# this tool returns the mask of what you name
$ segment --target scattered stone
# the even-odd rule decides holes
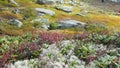
[[[120,2],[120,0],[112,0],[110,1],[116,2]]]
[[[49,22],[49,19],[45,18],[38,18],[40,19],[36,19],[31,22],[36,22],[47,23]]]
[[[40,4],[55,4],[56,0],[37,0],[37,3]]]
[[[89,13],[87,10],[82,10],[81,12],[76,14],[76,15],[84,17]]]
[[[42,14],[47,14],[51,16],[54,16],[55,14],[55,12],[51,10],[42,8],[35,8],[36,11]]]
[[[76,15],[80,16],[85,17],[85,15],[80,13],[76,14]]]
[[[20,12],[20,10],[19,9],[16,9],[12,10],[12,13],[17,14],[21,13]]]
[[[61,28],[65,28],[78,27],[84,27],[86,25],[84,24],[86,23],[75,20],[65,20],[57,22],[59,23],[58,27]]]
[[[73,8],[72,6],[56,6],[55,8],[59,10],[61,10],[68,13],[71,13]]]
[[[40,19],[36,19],[31,22],[34,23],[39,23],[40,25],[41,26],[37,25],[40,27],[45,28],[43,29],[48,30],[50,26],[49,23],[49,19],[45,18],[38,18]]]
[[[13,0],[9,0],[9,2],[16,5],[17,6],[19,6],[18,3],[17,3]]]
[[[9,23],[12,25],[14,25],[18,27],[22,27],[23,23],[17,19],[12,19],[12,21],[11,19]]]

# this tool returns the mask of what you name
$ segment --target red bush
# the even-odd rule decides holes
[[[40,40],[39,41],[40,44],[45,43],[51,44],[62,40],[66,38],[65,34],[61,34],[56,32],[50,32],[52,33],[48,32],[40,32],[39,35]]]

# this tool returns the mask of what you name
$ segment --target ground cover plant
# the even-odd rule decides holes
[[[107,34],[106,35],[94,34],[88,34],[82,33],[84,34],[79,34],[79,35],[76,39],[76,37],[71,38],[73,39],[76,46],[74,47],[72,47],[74,51],[73,50],[74,55],[76,55],[79,59],[80,60],[84,61],[86,64],[86,65],[91,63],[92,62],[94,63],[95,61],[96,66],[106,68],[108,66],[119,67],[119,59],[120,55],[119,48],[120,46],[117,44],[120,44],[120,41],[115,42],[117,43],[111,43],[113,42],[117,39],[119,39],[119,34],[120,33],[111,35]],[[40,53],[41,53],[43,47],[46,47],[45,45],[42,44],[48,44],[47,45],[48,48],[50,46],[51,46],[50,44],[58,43],[55,46],[61,47],[60,41],[67,40],[65,37],[65,35],[57,33],[40,32],[39,34],[29,34],[29,33],[21,37],[13,37],[7,36],[3,37],[0,39],[1,45],[0,51],[1,53],[0,59],[1,57],[1,63],[3,66],[8,63],[14,63],[16,61],[26,59],[31,59],[38,58]],[[73,45],[74,44],[67,45],[69,46],[62,47],[61,52],[61,54],[65,55],[70,51],[67,51],[71,49],[71,45]],[[107,41],[103,42],[103,39],[110,39]],[[107,38],[102,38],[102,37],[106,37]],[[108,43],[110,44],[106,44],[106,42]],[[101,49],[103,46],[103,50]],[[112,37],[114,36],[115,38]],[[86,36],[83,36],[84,35]],[[42,43],[41,42],[42,40]]]

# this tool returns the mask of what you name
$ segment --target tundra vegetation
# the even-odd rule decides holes
[[[120,1],[114,0],[99,0],[47,0],[0,0],[0,68],[120,68],[120,11],[118,7],[120,7],[119,2]],[[111,4],[115,4],[116,6],[111,5]],[[112,7],[110,9],[108,6]]]

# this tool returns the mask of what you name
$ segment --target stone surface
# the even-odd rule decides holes
[[[37,18],[39,19],[35,19],[31,22],[36,22],[47,23],[49,22],[49,19],[45,18]]]
[[[65,20],[57,22],[59,23],[58,27],[61,28],[65,28],[78,27],[84,27],[86,25],[84,24],[86,23],[75,20]]]
[[[116,2],[120,2],[120,0],[112,0],[110,1]]]
[[[35,8],[36,11],[43,14],[47,14],[53,16],[55,15],[55,12],[51,10],[42,8]]]
[[[22,27],[23,23],[17,19],[12,19],[12,21],[11,19],[9,23],[12,25],[14,25],[18,27]]]
[[[59,10],[61,10],[68,13],[72,12],[73,7],[71,6],[56,6],[55,8]]]
[[[9,2],[18,6],[19,6],[18,3],[13,0],[9,0]]]
[[[17,14],[21,13],[20,12],[20,10],[18,9],[14,9],[13,8],[12,13]]]
[[[50,26],[49,23],[49,19],[45,18],[38,18],[40,19],[36,19],[31,22],[34,23],[38,23],[41,24],[37,26],[40,27],[41,27],[45,29],[46,30],[48,30]]]
[[[56,0],[37,0],[37,3],[40,4],[55,4]]]

